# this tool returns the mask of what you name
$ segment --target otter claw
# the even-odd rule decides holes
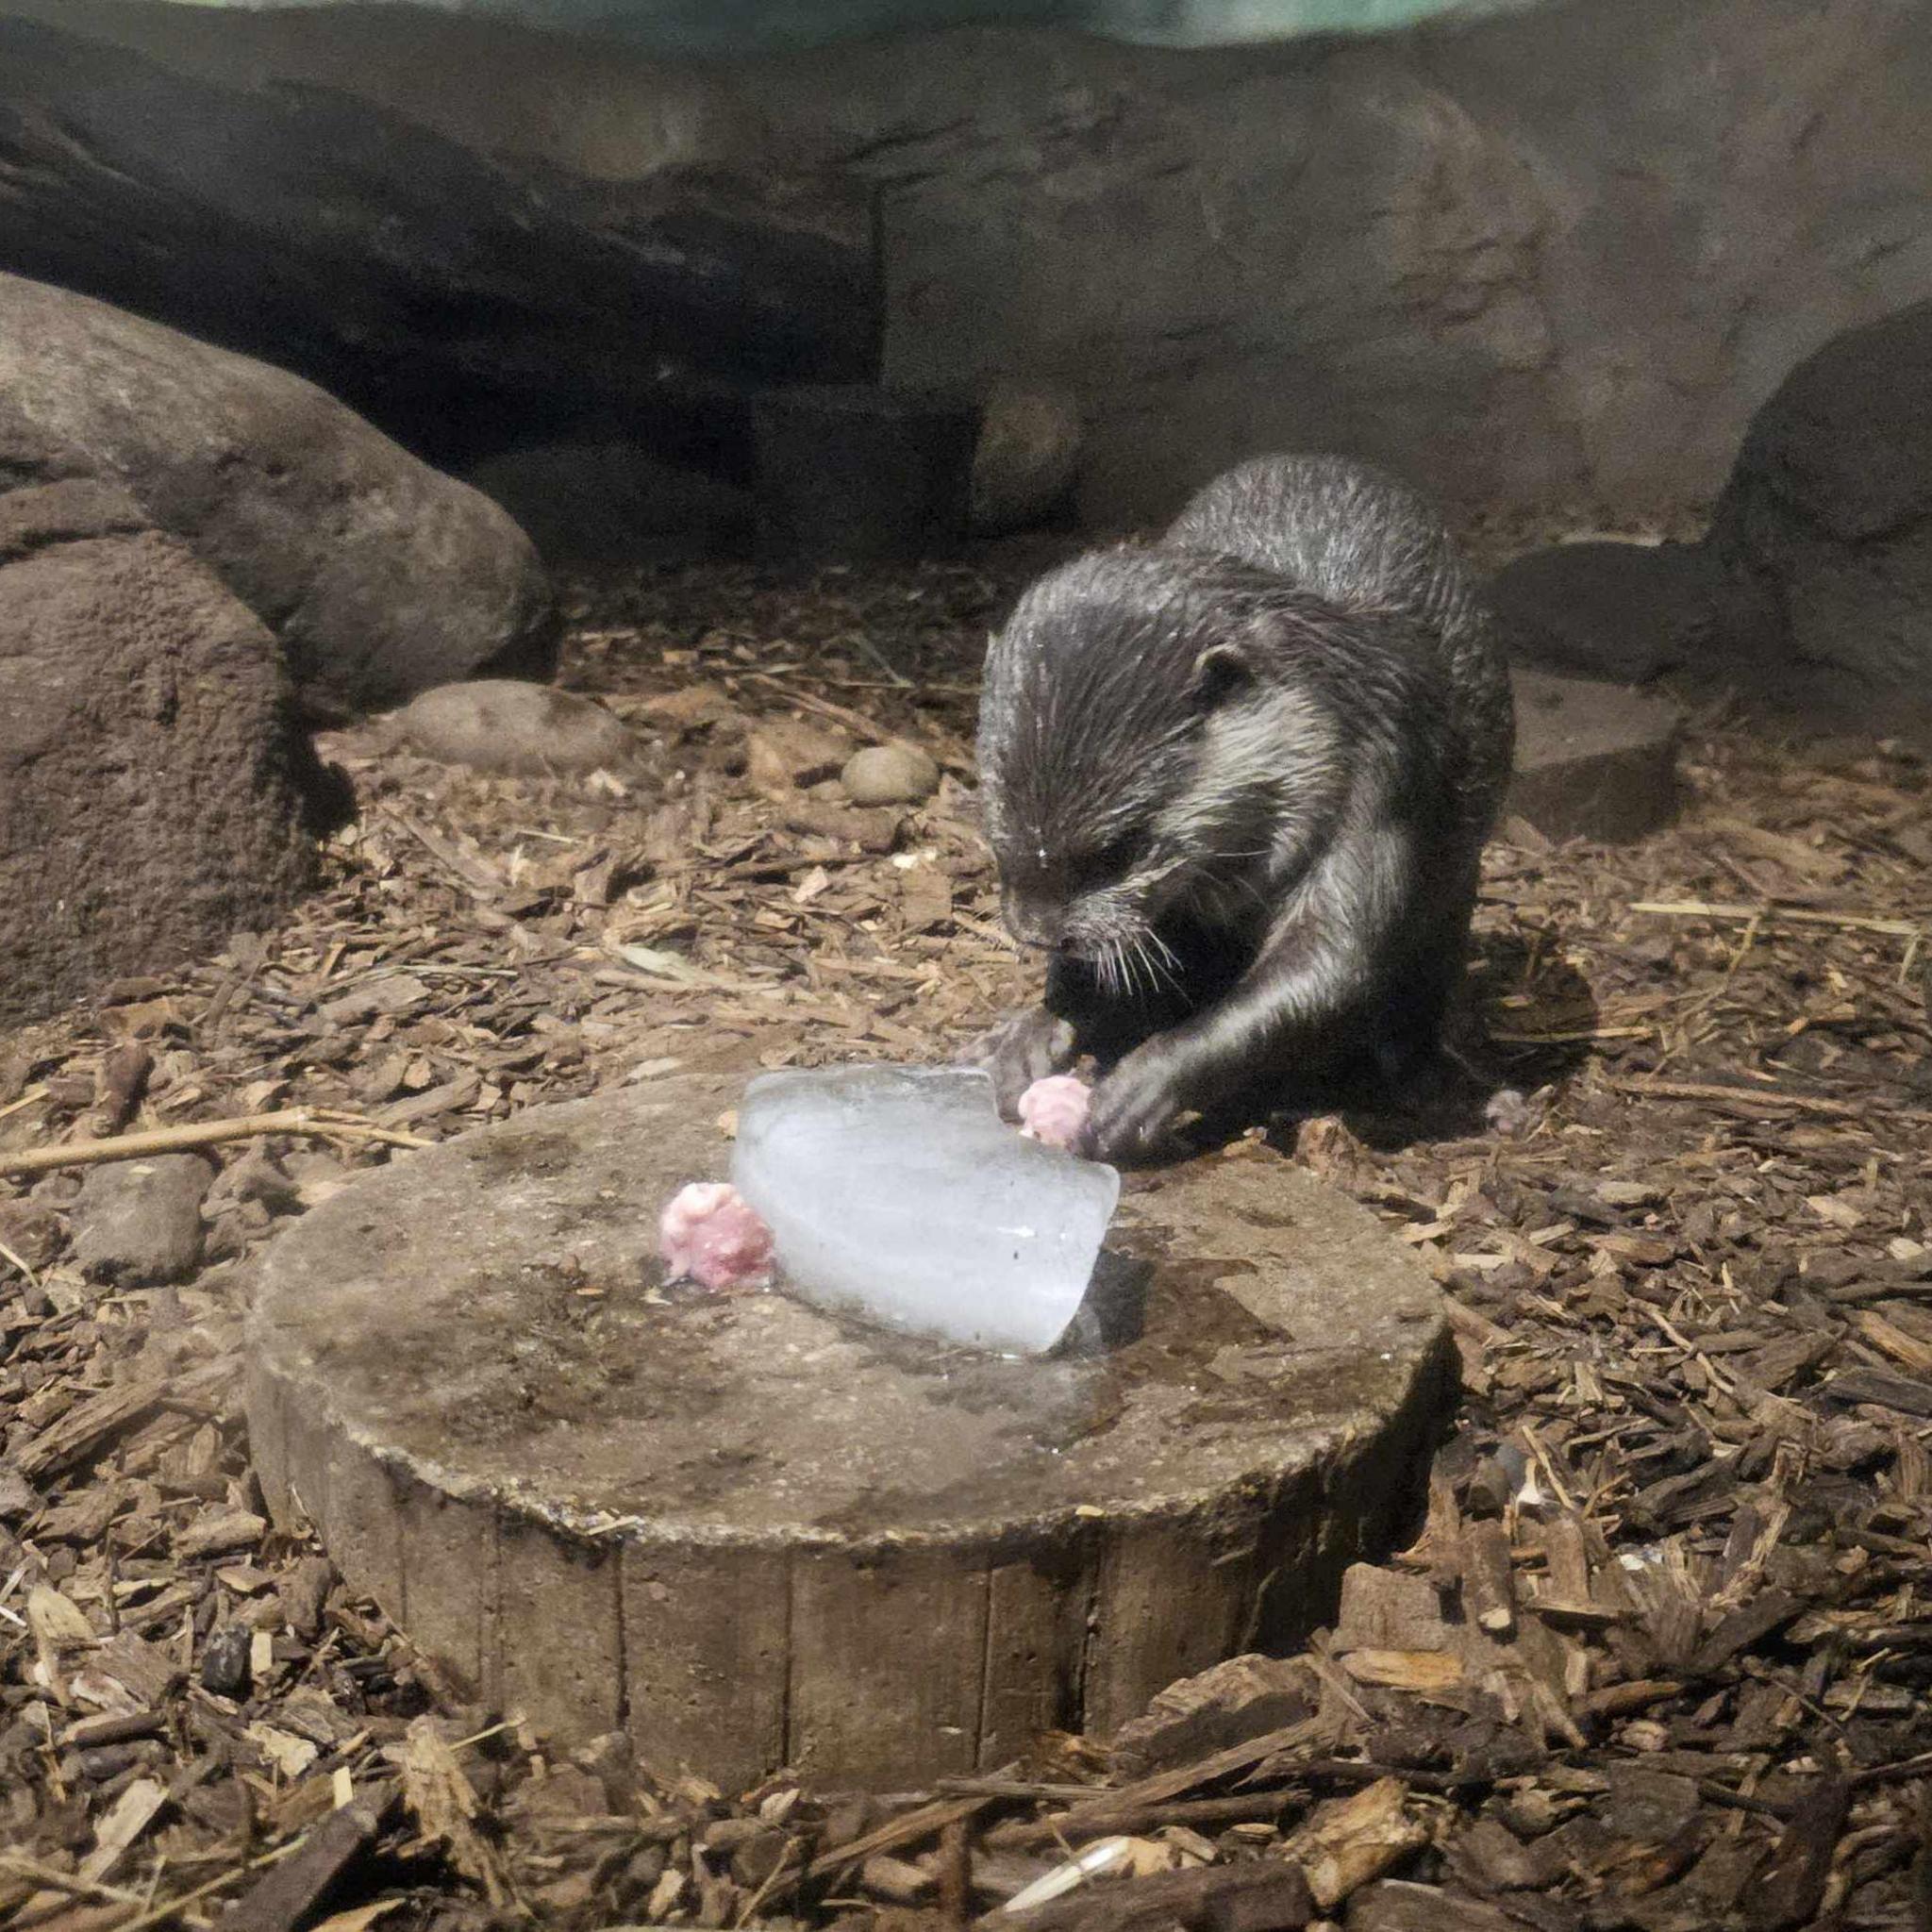
[[[1064,1070],[1076,1058],[1072,1024],[1039,1007],[1011,1016],[976,1041],[964,1058],[966,1063],[991,1074],[998,1106],[1003,1116],[1013,1118],[1021,1095],[1038,1080]]]
[[[1151,1158],[1168,1146],[1184,1108],[1170,1071],[1154,1058],[1142,1059],[1139,1051],[1130,1055],[1094,1089],[1082,1150],[1089,1158],[1122,1164]]]

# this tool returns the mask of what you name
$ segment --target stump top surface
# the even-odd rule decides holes
[[[326,1425],[448,1491],[494,1497],[563,1526],[716,1543],[902,1543],[1037,1527],[1081,1513],[1169,1515],[1311,1463],[1389,1421],[1442,1336],[1440,1301],[1424,1269],[1363,1209],[1277,1156],[1253,1149],[1129,1180],[1108,1245],[1118,1256],[1059,1354],[1013,1361],[868,1327],[776,1293],[722,1298],[664,1287],[655,1237],[660,1207],[686,1181],[725,1176],[730,1149],[718,1122],[742,1091],[737,1079],[687,1076],[531,1111],[397,1162],[317,1208],[270,1247],[252,1327],[258,1359]]]
[[[1669,745],[1682,726],[1683,714],[1673,703],[1650,692],[1602,681],[1518,670],[1514,676],[1518,734],[1515,763],[1524,774],[1637,749]]]

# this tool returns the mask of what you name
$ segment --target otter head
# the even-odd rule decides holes
[[[1254,889],[1298,782],[1319,780],[1326,741],[1307,704],[1270,673],[1279,653],[1270,628],[1291,621],[1296,595],[1277,578],[1232,561],[1174,552],[1123,549],[1090,554],[1050,574],[1030,588],[989,648],[980,714],[979,760],[987,830],[999,867],[1005,920],[1023,945],[1063,952],[1095,966],[1107,981],[1159,976],[1159,921],[1179,906],[1204,910],[1260,897]]]

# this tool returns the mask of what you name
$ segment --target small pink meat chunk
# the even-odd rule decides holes
[[[673,1280],[689,1277],[712,1291],[746,1291],[769,1287],[773,1273],[773,1240],[769,1228],[733,1187],[724,1183],[693,1183],[683,1188],[664,1208],[660,1221],[660,1250]]]
[[[1091,1089],[1071,1074],[1054,1074],[1036,1081],[1022,1094],[1018,1106],[1022,1135],[1058,1148],[1072,1147],[1078,1141],[1087,1123],[1091,1100]]]

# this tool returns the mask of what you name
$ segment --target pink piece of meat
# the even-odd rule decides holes
[[[724,1292],[758,1290],[770,1286],[773,1265],[773,1240],[769,1228],[732,1186],[723,1183],[692,1183],[682,1189],[666,1207],[660,1219],[660,1250],[672,1279],[690,1278],[709,1291]]]
[[[1091,1091],[1075,1076],[1057,1074],[1035,1081],[1021,1096],[1018,1108],[1022,1135],[1056,1147],[1070,1148],[1077,1142],[1087,1123]]]

